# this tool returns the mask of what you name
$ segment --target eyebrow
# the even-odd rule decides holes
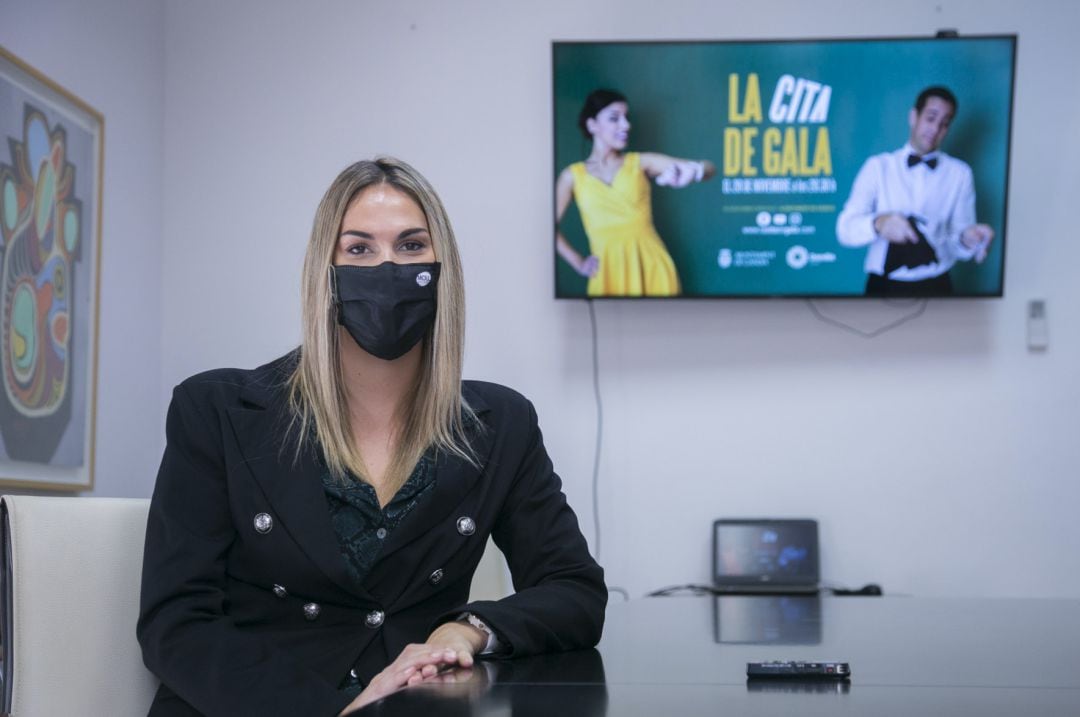
[[[403,230],[397,237],[399,239],[410,237],[419,234],[430,234],[427,229],[420,227]],[[341,232],[340,237],[353,236],[364,239],[374,239],[373,235],[369,233],[357,230],[348,230]]]

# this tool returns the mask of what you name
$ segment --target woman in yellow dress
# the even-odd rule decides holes
[[[681,159],[653,152],[625,152],[629,137],[628,102],[621,93],[600,88],[590,93],[579,116],[579,127],[586,138],[592,141],[592,150],[586,161],[573,163],[561,172],[556,185],[556,225],[560,222],[571,200],[576,201],[590,247],[589,257],[579,254],[556,227],[556,246],[558,254],[579,274],[588,278],[587,295],[592,296],[677,296],[682,290],[675,265],[652,221],[650,178],[660,186],[681,187],[711,178],[716,172],[712,162]]]

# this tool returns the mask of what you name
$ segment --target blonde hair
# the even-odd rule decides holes
[[[476,464],[465,430],[463,413],[472,419],[473,413],[460,394],[464,339],[464,291],[461,265],[454,234],[443,205],[429,182],[409,164],[387,156],[355,163],[343,170],[328,188],[317,209],[305,257],[301,285],[302,307],[302,342],[298,362],[288,382],[291,415],[290,430],[297,430],[297,458],[309,440],[317,440],[333,478],[345,480],[348,473],[371,479],[352,437],[346,393],[338,352],[339,333],[330,277],[344,212],[356,195],[369,186],[387,184],[405,193],[419,205],[426,217],[436,259],[441,264],[435,321],[424,340],[419,379],[407,399],[396,438],[397,448],[383,479],[392,495],[405,481],[423,454],[433,446]]]

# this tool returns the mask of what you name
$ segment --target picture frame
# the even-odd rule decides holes
[[[0,387],[0,488],[25,488],[55,491],[84,491],[93,488],[94,477],[104,142],[104,117],[99,111],[0,45]]]

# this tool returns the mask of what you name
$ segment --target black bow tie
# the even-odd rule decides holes
[[[907,158],[907,166],[912,167],[924,161],[928,167],[932,170],[936,168],[938,161],[937,157],[926,159],[916,154],[909,154]]]

